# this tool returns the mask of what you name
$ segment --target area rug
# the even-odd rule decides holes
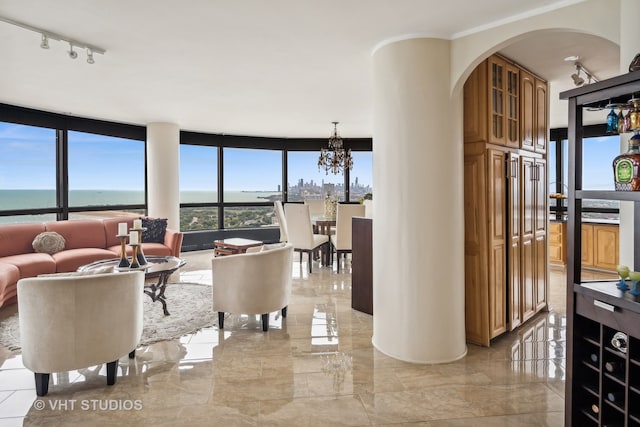
[[[216,318],[212,308],[212,287],[208,285],[189,283],[168,284],[165,293],[169,316],[165,316],[160,302],[153,302],[149,296],[145,295],[143,299],[144,313],[144,325],[140,344],[145,345],[160,341],[175,339],[187,334],[195,332],[203,328],[212,326]],[[20,352],[20,342],[18,312],[0,321],[0,344],[10,350]]]

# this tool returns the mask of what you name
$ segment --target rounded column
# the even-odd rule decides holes
[[[179,230],[180,222],[179,201],[179,155],[180,129],[176,123],[148,123],[147,128],[147,180],[148,212],[149,216],[168,218],[168,228]]]
[[[373,59],[374,98],[373,161],[375,196],[373,230],[373,306],[373,345],[383,353],[401,360],[420,363],[438,363],[456,360],[466,355],[465,332],[463,165],[462,114],[462,93],[451,96],[450,42],[442,39],[421,38],[400,41],[382,46],[375,51]]]

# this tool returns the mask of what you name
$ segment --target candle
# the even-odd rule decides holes
[[[135,219],[133,222],[133,229],[141,229],[142,227],[142,221],[139,219]]]
[[[127,233],[127,223],[119,223],[118,226],[118,235],[121,236],[125,236]]]
[[[129,244],[132,245],[137,245],[139,241],[138,238],[138,231],[131,231],[130,233],[129,240]]]

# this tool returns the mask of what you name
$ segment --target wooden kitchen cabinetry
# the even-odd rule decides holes
[[[602,426],[607,425],[640,426],[640,298],[616,288],[617,280],[601,281],[583,281],[582,276],[582,263],[588,258],[583,253],[588,247],[588,230],[592,230],[593,247],[597,249],[590,254],[594,265],[613,265],[618,238],[614,225],[582,224],[582,205],[584,200],[616,200],[634,202],[633,219],[637,232],[640,221],[640,192],[582,190],[582,183],[582,120],[584,108],[602,108],[608,104],[626,102],[640,92],[640,72],[633,72],[561,93],[559,98],[568,100],[569,112],[569,181],[573,188],[569,188],[568,214],[567,287],[567,356],[565,400],[565,426]],[[634,265],[629,267],[636,271],[640,270],[640,248],[637,237],[627,236],[634,241]]]
[[[566,222],[556,221],[549,222],[549,264],[566,265]]]
[[[533,75],[504,58],[494,55],[483,62],[472,73],[464,86],[465,160],[465,268],[466,290],[466,325],[467,341],[488,346],[491,339],[518,326],[546,307],[547,293],[547,201],[546,132],[542,132],[544,141],[536,144],[538,123],[547,123],[546,116],[538,122],[537,114],[546,115],[546,85],[541,109],[537,105],[536,77],[532,77],[531,92],[527,102],[520,98],[523,89],[521,76],[525,73],[528,77]],[[523,146],[521,130],[522,114],[525,110],[531,114],[531,149]]]

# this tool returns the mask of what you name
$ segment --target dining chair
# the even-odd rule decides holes
[[[280,230],[280,242],[288,242],[288,235],[287,224],[285,215],[282,202],[278,200],[274,202],[275,211],[277,218]]]
[[[331,258],[333,258],[333,249],[336,253],[337,265],[337,272],[340,272],[341,258],[341,254],[346,260],[346,254],[352,252],[352,218],[360,216],[364,217],[365,213],[365,206],[361,204],[337,204],[336,225],[336,233],[330,237],[332,248],[332,253]]]
[[[302,262],[302,256],[303,252],[308,254],[309,258],[309,274],[312,270],[313,252],[324,247],[325,264],[328,264],[329,258],[329,236],[320,234],[314,234],[309,213],[309,206],[305,204],[295,203],[285,203],[284,208],[287,224],[287,229],[289,241],[294,246],[294,250],[300,253],[300,262]]]
[[[314,233],[318,234],[318,230],[317,226],[313,222],[313,216],[324,216],[325,212],[325,204],[323,199],[305,199],[303,203],[309,206],[310,217],[312,218],[312,224]]]

